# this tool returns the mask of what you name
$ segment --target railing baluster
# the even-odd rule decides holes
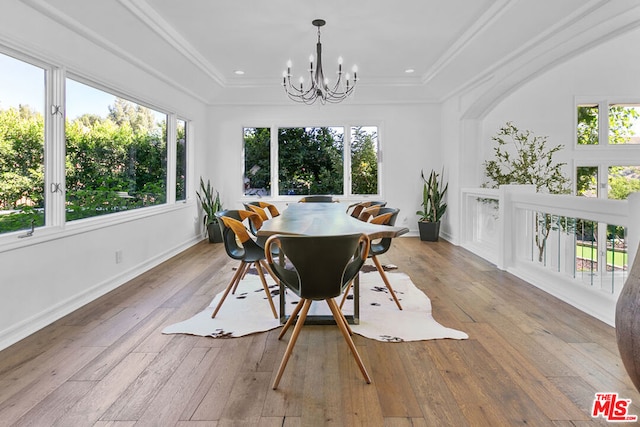
[[[539,194],[524,186],[502,186],[499,190],[479,189],[462,189],[462,211],[467,216],[461,219],[461,246],[496,264],[501,269],[510,271],[549,292],[613,325],[616,299],[622,288],[627,276],[627,267],[633,260],[635,253],[626,253],[627,248],[637,248],[640,241],[640,224],[634,219],[640,217],[640,192],[630,195],[628,201],[591,198],[563,195]],[[488,205],[497,206],[498,218],[488,221]],[[536,244],[536,237],[545,240],[544,245]]]

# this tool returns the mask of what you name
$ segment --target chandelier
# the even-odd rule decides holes
[[[353,66],[353,80],[351,81],[349,73],[343,75],[342,66],[342,57],[338,57],[338,64],[337,79],[333,87],[329,87],[329,79],[324,76],[322,65],[322,47],[320,39],[320,28],[326,24],[325,20],[319,19],[315,19],[311,23],[317,27],[318,39],[316,46],[316,56],[317,60],[314,68],[314,58],[312,54],[309,59],[310,65],[309,71],[310,75],[310,83],[305,88],[305,82],[302,76],[299,80],[299,86],[293,84],[291,80],[291,70],[292,64],[290,60],[287,63],[287,70],[283,72],[283,86],[288,97],[294,101],[310,105],[319,99],[322,104],[329,103],[339,103],[348,97],[353,91],[358,80],[357,75],[357,66]]]

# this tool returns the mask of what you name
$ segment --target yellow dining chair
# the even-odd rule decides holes
[[[369,254],[368,257],[372,259],[388,290],[397,307],[402,311],[402,307],[377,256],[384,254],[389,250],[392,238],[382,238],[370,242]],[[363,210],[358,219],[374,224],[393,226],[399,213],[399,209],[376,205]],[[351,284],[350,282],[344,294],[339,307],[342,308],[346,300]]]
[[[231,280],[227,286],[217,306],[212,314],[212,318],[214,318],[222,306],[229,292],[233,289],[233,292],[251,265],[255,265],[257,271],[259,275],[274,317],[278,317],[264,274],[263,267],[270,272],[265,263],[265,253],[264,248],[254,241],[251,235],[243,223],[245,219],[255,223],[258,229],[262,223],[262,221],[257,213],[241,210],[226,210],[215,213],[221,223],[223,239],[226,252],[233,259],[240,260],[240,264]]]

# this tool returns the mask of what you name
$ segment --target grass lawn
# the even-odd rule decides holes
[[[616,266],[621,268],[625,265],[627,265],[627,253],[621,252],[615,252],[615,260],[614,257],[614,251],[610,250],[607,250],[607,264],[612,264]],[[596,248],[594,246],[593,248],[589,246],[577,245],[576,252],[576,256],[581,258],[593,260],[597,261],[598,257]]]

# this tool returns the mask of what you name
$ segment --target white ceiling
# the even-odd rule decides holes
[[[282,72],[288,59],[293,60],[295,77],[305,72],[309,55],[315,53],[316,29],[310,22],[318,17],[328,21],[322,29],[323,58],[325,75],[334,75],[337,56],[342,56],[348,69],[357,63],[359,71],[358,100],[365,102],[439,102],[453,95],[463,94],[479,87],[492,87],[499,92],[508,91],[536,73],[601,42],[640,25],[640,0],[397,0],[392,2],[387,0],[239,0],[228,2],[209,0],[23,0],[26,4],[139,67],[205,102],[213,104],[251,102],[288,103],[281,87]],[[411,75],[404,72],[409,68],[416,70]],[[235,74],[236,69],[244,71],[244,75]]]

